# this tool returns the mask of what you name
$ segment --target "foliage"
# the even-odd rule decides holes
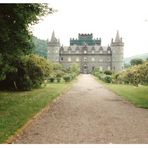
[[[78,64],[72,63],[74,64],[71,64],[70,68],[70,72],[77,75],[80,73],[80,66]]]
[[[31,25],[35,24],[40,20],[41,16],[43,16],[49,13],[52,13],[53,11],[50,7],[49,9],[47,4],[39,4],[36,3],[32,4],[1,4],[0,7],[0,21],[1,25],[0,30],[0,56],[2,57],[0,61],[0,81],[10,82],[13,77],[11,79],[11,74],[17,73],[19,64],[20,64],[21,58],[23,56],[31,53],[33,48],[32,37],[31,31],[29,31],[30,24]],[[29,83],[27,78],[26,83]],[[7,85],[8,87],[8,84],[4,84]],[[15,82],[14,85],[16,85]]]
[[[133,59],[138,59],[136,58],[141,59],[144,61],[148,58],[148,53],[144,53],[144,54],[137,55],[130,57],[128,57],[124,58],[124,63],[130,65],[130,61]]]
[[[127,70],[120,73],[115,74],[113,77],[114,81],[113,81],[114,83],[123,84],[132,84],[136,86],[138,86],[138,84],[140,84],[147,85],[148,83],[148,62],[144,62],[144,63],[140,65],[136,65],[128,69]]]
[[[27,56],[23,56],[19,59],[16,59],[16,60],[14,64],[17,70],[16,72],[12,72],[7,75],[6,79],[0,82],[0,87],[1,89],[5,89],[22,90],[29,90],[35,87],[39,87],[50,74],[52,72],[53,68],[52,63],[49,62],[45,59],[36,55],[25,55]]]
[[[101,80],[107,83],[111,83],[112,81],[112,75],[111,77],[112,73],[112,72],[107,70],[103,72],[98,69],[95,69],[92,74],[97,77]]]
[[[63,76],[63,78],[65,81],[66,82],[70,82],[71,80],[71,76],[68,74],[67,74]]]
[[[124,68],[126,69],[130,67],[131,67],[131,65],[126,63],[124,63]]]
[[[108,70],[106,70],[105,69],[104,74],[108,75],[112,75],[112,71]]]
[[[38,39],[37,37],[33,37],[33,42],[35,47],[34,48],[34,52],[33,50],[34,53],[39,55],[40,56],[45,57],[43,58],[47,58],[47,54],[48,42],[44,40]]]
[[[111,75],[105,75],[104,80],[106,83],[111,83],[112,81],[112,79]]]
[[[143,60],[142,59],[134,58],[136,59],[132,59],[130,62],[130,63],[132,66],[136,65],[143,64]]]

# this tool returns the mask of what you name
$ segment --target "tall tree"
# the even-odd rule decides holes
[[[0,4],[0,80],[4,80],[12,72],[17,72],[16,62],[20,57],[21,56],[28,54],[30,54],[33,47],[32,40],[32,34],[30,30],[29,32],[29,26],[38,23],[38,22],[41,18],[41,17],[53,12],[53,8],[49,8],[47,4],[41,4],[36,3],[32,4]]]

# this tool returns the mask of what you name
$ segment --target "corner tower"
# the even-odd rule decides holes
[[[124,48],[123,50],[124,44],[122,41],[122,38],[120,38],[119,33],[119,32],[118,30],[116,35],[115,42],[112,38],[111,42],[112,56],[112,71],[119,72],[117,71],[122,71],[124,67],[123,54],[123,52]]]
[[[60,42],[55,36],[54,30],[51,37],[51,39],[48,43],[49,47],[48,45],[48,59],[54,62],[59,62],[59,52]]]

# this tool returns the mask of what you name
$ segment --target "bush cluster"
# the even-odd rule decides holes
[[[50,81],[48,82],[54,83],[52,82],[56,82],[58,83],[62,81],[69,82],[75,78],[80,72],[80,68],[79,65],[75,64],[73,64],[67,69],[65,68],[60,64],[55,63],[53,67],[54,67],[53,70],[53,71],[50,75],[48,80]]]
[[[108,70],[107,70],[103,72],[98,69],[95,69],[92,73],[93,75],[97,77],[101,80],[107,83],[111,83],[112,81],[112,72]]]
[[[39,87],[50,74],[52,72],[53,68],[53,67],[52,63],[48,62],[45,58],[40,57],[36,55],[30,54],[32,55],[29,55],[23,56],[18,59],[14,60],[13,66],[14,65],[16,69],[11,72],[7,73],[6,77],[4,80],[0,81],[0,89],[15,90],[29,90],[33,88]]]
[[[119,73],[114,74],[113,77],[113,83],[124,84],[131,84],[137,86],[139,85],[137,84],[147,85],[148,83],[148,63],[147,61],[145,62],[144,63],[140,65],[136,65],[130,68],[125,71],[123,71]]]

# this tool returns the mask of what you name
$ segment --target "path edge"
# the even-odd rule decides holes
[[[13,144],[13,142],[17,139],[23,134],[25,130],[31,126],[35,120],[39,119],[39,118],[44,112],[48,112],[52,104],[53,104],[58,100],[62,97],[60,96],[62,96],[69,91],[72,87],[78,80],[80,76],[79,74],[72,82],[70,82],[69,86],[64,89],[61,93],[50,102],[40,111],[32,117],[29,119],[28,120],[21,128],[17,129],[15,133],[9,137],[8,138],[7,140],[2,143],[5,144]]]

